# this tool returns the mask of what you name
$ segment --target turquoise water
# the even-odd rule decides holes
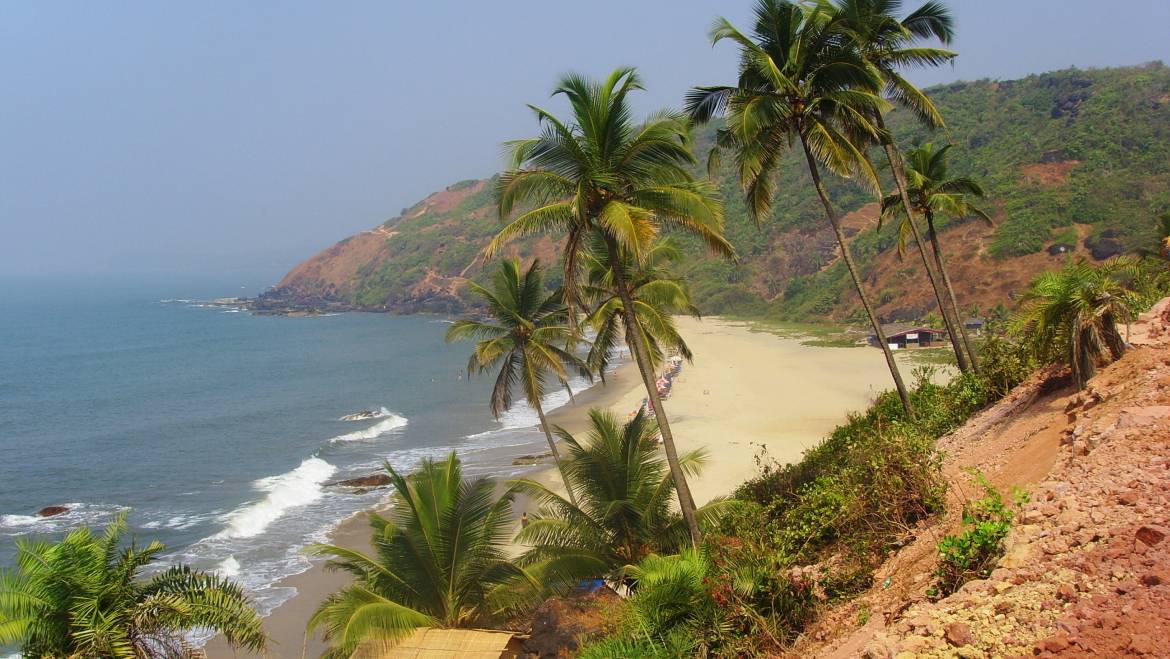
[[[300,318],[262,317],[230,308],[202,306],[200,300],[238,293],[223,285],[196,284],[59,282],[0,286],[0,533],[0,567],[12,564],[14,538],[31,533],[55,535],[81,524],[100,525],[124,509],[137,536],[165,541],[174,558],[236,576],[251,589],[265,612],[293,594],[273,585],[279,578],[308,568],[302,547],[323,538],[338,521],[379,501],[385,492],[352,495],[321,487],[327,481],[371,473],[385,460],[406,471],[423,458],[457,450],[472,472],[516,473],[511,458],[540,450],[543,440],[528,409],[519,407],[497,423],[486,406],[490,380],[467,380],[464,373],[469,346],[442,342],[448,320],[439,317],[354,314]],[[67,515],[45,519],[30,516],[48,504],[71,507]],[[381,418],[358,422],[339,418],[366,409],[379,410]]]

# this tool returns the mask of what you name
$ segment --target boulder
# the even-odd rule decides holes
[[[36,516],[41,517],[50,517],[68,513],[70,509],[64,506],[48,506],[43,508],[36,513]]]
[[[969,645],[975,641],[974,636],[969,626],[966,624],[958,622],[952,622],[946,626],[944,634],[945,638],[950,645],[957,647]]]

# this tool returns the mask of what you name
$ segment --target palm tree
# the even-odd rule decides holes
[[[878,94],[883,81],[880,72],[860,54],[831,10],[822,5],[797,4],[783,0],[757,0],[753,40],[739,31],[725,19],[719,19],[710,34],[714,43],[730,38],[740,46],[740,74],[735,86],[697,87],[687,95],[686,106],[692,118],[703,123],[720,114],[727,115],[727,127],[718,133],[717,148],[734,151],[739,178],[745,188],[749,213],[757,223],[769,214],[775,191],[776,173],[782,154],[795,141],[801,145],[812,180],[837,239],[843,259],[883,352],[903,406],[909,416],[913,415],[909,395],[875,312],[862,285],[861,275],[849,249],[839,218],[819,173],[822,166],[842,177],[859,176],[861,182],[877,189],[877,175],[857,144],[885,139],[872,119],[889,105]]]
[[[1125,353],[1125,343],[1116,325],[1132,320],[1136,295],[1120,281],[1118,277],[1135,272],[1135,262],[1123,256],[1097,268],[1082,260],[1067,263],[1062,270],[1043,273],[1034,280],[1023,298],[1022,307],[1013,323],[1013,328],[1031,343],[1034,353],[1041,359],[1060,358],[1071,367],[1078,386],[1082,388],[1095,373],[1099,363],[1117,360]]]
[[[469,375],[499,368],[490,399],[491,414],[496,418],[513,405],[513,386],[520,384],[527,402],[536,412],[558,470],[564,475],[560,455],[543,410],[542,402],[550,379],[571,392],[567,380],[569,366],[585,377],[590,377],[589,368],[570,349],[575,333],[568,323],[567,313],[559,292],[550,293],[545,289],[543,273],[537,260],[523,273],[517,260],[504,260],[493,275],[491,291],[471,281],[470,290],[485,303],[493,323],[464,318],[453,324],[446,334],[446,342],[470,338],[478,341],[468,364]]]
[[[674,318],[675,314],[687,314],[699,318],[699,310],[692,304],[689,292],[683,281],[670,273],[669,265],[681,259],[681,252],[667,238],[650,247],[643,263],[627,258],[622,265],[623,275],[629,298],[634,301],[638,332],[655,369],[661,365],[670,350],[689,361],[693,361],[693,354],[678,331]],[[622,297],[616,288],[614,274],[604,244],[585,255],[586,267],[586,283],[582,291],[590,309],[582,323],[596,333],[587,358],[590,368],[603,376],[613,351],[623,340],[628,344],[636,338],[624,330]]]
[[[955,58],[955,53],[944,49],[915,46],[919,39],[937,38],[943,44],[949,44],[953,37],[953,21],[949,11],[942,3],[931,0],[901,20],[896,17],[901,5],[901,0],[819,0],[832,11],[864,58],[880,72],[885,82],[885,95],[909,110],[921,123],[930,128],[945,128],[945,122],[931,99],[899,74],[899,68],[907,65],[936,66]],[[905,170],[892,135],[887,129],[882,114],[876,114],[873,119],[881,137],[881,144],[894,177],[895,187],[906,216],[904,223],[914,238],[955,353],[957,365],[963,373],[974,368],[975,356],[969,359],[960,342],[961,319],[945,298],[943,288],[922,238],[907,190]]]
[[[323,625],[326,639],[334,641],[327,657],[349,657],[360,644],[393,644],[420,627],[466,627],[484,623],[500,611],[497,605],[508,589],[534,585],[527,575],[507,558],[505,551],[511,516],[512,494],[496,497],[494,479],[463,480],[460,460],[452,453],[443,461],[424,460],[416,472],[405,478],[386,464],[395,492],[390,518],[370,514],[374,555],[331,545],[316,545],[310,553],[331,558],[325,567],[352,573],[354,582],[325,599],[308,622],[310,632]]]
[[[88,527],[76,528],[56,543],[24,538],[17,540],[16,568],[0,572],[0,645],[20,644],[23,657],[108,657],[134,659],[149,657],[187,657],[191,652],[183,634],[194,629],[210,629],[221,633],[231,646],[255,652],[263,651],[267,641],[259,618],[240,586],[225,578],[178,564],[142,580],[141,571],[156,560],[166,547],[156,540],[143,547],[121,543],[128,527],[122,514],[98,538]]]
[[[709,181],[697,181],[691,172],[697,163],[690,148],[689,125],[684,117],[666,111],[655,115],[639,126],[633,122],[628,102],[629,92],[643,88],[633,68],[618,68],[601,84],[577,75],[565,75],[553,94],[566,96],[572,108],[573,122],[565,123],[547,111],[530,105],[544,129],[538,137],[510,143],[511,169],[500,177],[497,187],[500,217],[507,223],[484,252],[489,257],[510,239],[539,232],[564,234],[564,292],[571,314],[580,306],[578,291],[582,256],[593,236],[601,236],[612,263],[620,262],[624,256],[642,262],[662,228],[667,227],[700,237],[714,252],[733,257],[734,251],[723,235],[723,214],[717,191]],[[652,361],[639,339],[629,344],[658,421],[683,516],[695,544],[702,540],[689,489],[680,464],[668,418],[656,388]],[[616,269],[615,278],[626,326],[639,331],[622,269]],[[508,220],[520,205],[531,208]]]
[[[542,508],[518,534],[516,541],[531,547],[520,561],[548,581],[574,585],[580,579],[602,576],[622,580],[621,570],[654,552],[675,552],[688,543],[688,529],[680,516],[671,511],[674,483],[667,466],[656,453],[656,424],[641,410],[624,424],[608,411],[594,409],[589,412],[590,428],[587,443],[581,443],[562,428],[556,429],[571,456],[565,465],[572,486],[579,494],[576,505],[537,481],[524,479],[514,482],[513,489],[536,500]],[[705,453],[696,450],[681,457],[680,464],[689,475],[698,475],[706,459]],[[722,507],[719,501],[698,509],[699,519],[715,517]]]
[[[983,197],[984,193],[980,185],[972,179],[965,177],[950,177],[947,156],[950,144],[937,149],[932,142],[906,153],[906,194],[914,211],[925,217],[927,224],[927,233],[935,266],[940,274],[948,305],[955,317],[959,319],[958,328],[973,367],[978,368],[977,355],[959,315],[959,308],[945,263],[935,221],[937,214],[958,218],[977,217],[990,225],[992,221],[988,213],[971,203],[970,199]],[[882,216],[903,213],[900,227],[900,243],[905,244],[905,231],[916,226],[911,222],[907,222],[904,213],[905,199],[891,195],[882,200]]]

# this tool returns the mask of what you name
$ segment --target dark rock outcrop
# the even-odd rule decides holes
[[[343,480],[326,483],[325,487],[369,488],[385,487],[391,485],[391,477],[387,474],[380,473]]]
[[[52,517],[70,512],[70,508],[63,506],[48,506],[43,508],[36,513],[36,516],[41,517]]]

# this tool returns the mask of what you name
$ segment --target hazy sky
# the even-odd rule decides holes
[[[571,69],[600,76],[619,64],[638,66],[650,90],[638,100],[642,110],[678,104],[689,85],[729,82],[734,74],[734,48],[725,44],[712,50],[704,35],[718,13],[745,26],[750,0],[597,0],[587,3],[523,0],[487,2],[383,2],[0,2],[0,274],[238,273],[242,280],[277,276],[299,260],[351,233],[374,226],[429,193],[462,178],[485,177],[500,169],[502,140],[533,134],[536,125],[523,103],[544,103],[556,76]],[[959,21],[956,65],[911,76],[922,84],[988,77],[1006,79],[1072,65],[1087,67],[1170,60],[1170,0],[949,0]]]

